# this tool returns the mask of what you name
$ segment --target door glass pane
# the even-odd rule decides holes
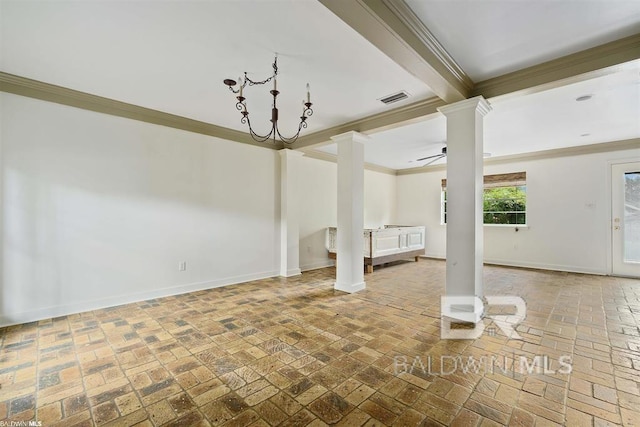
[[[624,188],[625,186],[624,211],[624,256],[623,258],[625,262],[640,262],[640,172],[627,172],[625,175]]]

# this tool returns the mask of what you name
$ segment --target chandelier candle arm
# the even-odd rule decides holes
[[[278,111],[276,103],[276,98],[279,93],[278,91],[274,89],[274,90],[270,91],[274,99],[273,103],[272,112],[272,117],[271,121],[273,124],[273,126],[276,126],[278,119]],[[274,79],[274,87],[276,86],[275,81]]]
[[[302,129],[307,129],[307,118],[313,114],[312,105],[310,98],[310,87],[309,83],[306,84],[307,98],[306,103],[303,99],[303,109],[297,132],[292,137],[285,137],[281,134],[278,126],[279,112],[277,106],[277,97],[280,93],[277,89],[277,77],[278,71],[276,54],[273,65],[274,74],[263,81],[254,81],[249,78],[246,71],[244,74],[244,80],[240,76],[237,81],[230,79],[225,79],[224,82],[234,94],[238,94],[237,98],[236,109],[242,114],[241,123],[248,126],[251,137],[258,142],[265,142],[272,138],[274,143],[278,139],[286,144],[292,144],[297,140]],[[269,133],[265,135],[259,135],[252,128],[246,103],[246,99],[243,90],[247,84],[250,86],[265,84],[273,80],[273,89],[269,92],[273,97],[271,120],[271,129]],[[237,85],[238,89],[233,88]]]

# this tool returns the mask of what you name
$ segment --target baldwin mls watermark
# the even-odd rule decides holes
[[[43,426],[42,421],[32,421],[34,420],[26,421],[14,421],[2,420],[4,421],[0,421],[0,427],[41,427]]]
[[[447,376],[457,374],[486,374],[501,373],[505,375],[536,375],[570,374],[572,370],[572,356],[563,354],[555,359],[546,355],[518,355],[514,354],[487,354],[478,356],[442,355],[436,358],[430,355],[409,357],[402,355],[394,356],[394,370],[396,375],[407,374]],[[497,314],[485,314],[485,304],[480,298],[473,296],[441,296],[441,339],[467,340],[480,338],[486,329],[485,321],[491,321],[510,340],[523,340],[522,336],[515,329],[526,317],[526,303],[522,298],[515,296],[485,296],[486,307],[502,307]],[[491,335],[497,334],[494,327],[487,331]],[[451,325],[463,325],[463,328],[455,328]]]
[[[479,356],[443,355],[435,358],[429,355],[425,356],[415,356],[411,358],[403,355],[394,356],[394,370],[396,375],[406,374],[443,376],[458,374],[489,374],[500,373],[504,375],[513,377],[517,374],[524,375],[537,375],[570,374],[572,370],[572,359],[570,355],[562,355],[556,360],[546,355],[529,356],[512,354],[502,356],[487,354]]]

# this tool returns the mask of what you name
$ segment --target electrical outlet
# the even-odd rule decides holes
[[[186,261],[183,261],[179,263],[179,271],[186,271],[187,265],[186,266]]]

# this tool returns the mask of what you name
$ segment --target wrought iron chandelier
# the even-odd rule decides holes
[[[242,113],[241,123],[248,125],[250,134],[255,141],[260,142],[264,142],[272,138],[275,144],[277,138],[285,144],[293,144],[298,138],[302,129],[307,128],[307,118],[313,114],[312,105],[310,98],[310,88],[308,82],[306,86],[307,92],[306,102],[302,101],[303,108],[297,132],[291,137],[284,137],[280,132],[278,125],[278,118],[277,97],[280,92],[277,89],[277,77],[278,71],[276,54],[273,64],[273,75],[265,80],[259,81],[252,81],[244,71],[244,80],[240,76],[237,82],[232,79],[225,79],[224,82],[234,94],[238,94],[236,97],[237,101],[236,106],[237,110]],[[273,88],[270,92],[273,97],[271,120],[271,129],[269,133],[265,135],[261,135],[255,132],[252,127],[246,102],[247,98],[244,95],[244,90],[247,85],[252,86],[266,84],[273,80]]]

